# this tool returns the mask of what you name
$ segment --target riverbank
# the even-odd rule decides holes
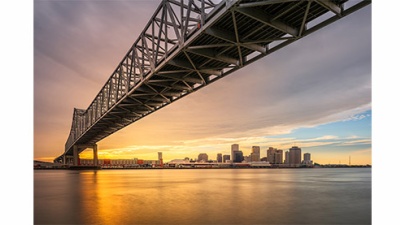
[[[325,168],[370,168],[373,166],[369,165],[361,165],[343,166],[323,165],[319,165],[321,166],[307,167],[118,167],[84,166],[80,166],[58,167],[37,167],[33,169],[36,170],[147,170],[174,169],[182,170],[187,169],[302,169]]]

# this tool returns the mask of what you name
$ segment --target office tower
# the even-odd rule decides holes
[[[217,155],[217,161],[218,163],[222,163],[222,155],[223,154],[219,153]]]
[[[246,162],[255,162],[257,157],[257,155],[253,153],[250,153],[249,157],[248,155],[248,161]]]
[[[283,162],[283,150],[276,150],[274,156],[274,163],[277,164],[282,164]]]
[[[286,151],[285,153],[285,157],[284,164],[289,164],[289,151]]]
[[[311,161],[311,157],[310,153],[304,153],[304,161]]]
[[[233,162],[239,163],[243,161],[244,160],[243,153],[242,151],[234,151],[234,160]]]
[[[230,160],[230,155],[223,155],[223,160],[224,164],[225,162]]]
[[[235,152],[239,151],[239,145],[237,144],[232,144],[231,147],[231,157],[233,162],[235,162]]]
[[[289,164],[292,166],[297,166],[301,164],[301,148],[297,147],[298,146],[293,146],[293,147],[289,149]]]
[[[304,156],[303,164],[310,165],[312,164],[311,155],[310,153],[304,153],[303,158]]]
[[[275,162],[275,153],[277,149],[273,148],[274,147],[269,147],[267,150],[267,161],[271,163],[272,164],[276,163]]]
[[[162,152],[158,152],[158,156],[159,164],[162,168],[163,166],[163,161]]]
[[[283,150],[279,150],[275,148],[269,147],[267,151],[267,161],[271,163],[272,164],[282,164],[283,162]]]
[[[200,153],[198,156],[198,160],[196,161],[200,162],[204,161],[202,162],[207,162],[208,160],[208,155],[205,153]]]
[[[252,146],[252,152],[250,156],[251,160],[249,160],[253,162],[260,161],[260,146]]]

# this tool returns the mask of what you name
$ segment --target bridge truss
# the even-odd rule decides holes
[[[78,152],[82,152],[88,145],[92,145],[119,130],[179,99],[247,65],[274,52],[297,40],[370,4],[370,0],[358,1],[336,0],[163,0],[140,35],[126,54],[87,109],[74,109],[71,130],[65,146],[65,152],[53,161],[58,162],[63,162],[64,156],[73,154],[73,148],[78,146]],[[347,6],[351,1],[352,5]]]

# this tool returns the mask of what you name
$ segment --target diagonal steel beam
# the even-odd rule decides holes
[[[264,54],[266,53],[266,48],[256,44],[249,44],[245,43],[245,40],[241,40],[240,44],[236,42],[236,40],[234,32],[223,30],[219,28],[213,27],[211,27],[205,30],[205,32],[206,34],[211,35],[218,38],[232,43],[240,46],[243,47],[247,48],[251,50],[260,52]]]
[[[218,52],[214,51],[216,50],[206,49],[189,49],[185,51],[198,55],[206,57],[212,59],[230,64],[234,64],[236,65],[238,64],[238,60],[234,58],[228,56],[222,55],[218,55]]]
[[[316,2],[330,11],[331,11],[337,15],[337,16],[341,16],[342,14],[342,7],[339,6],[332,2],[333,1],[327,0],[315,0],[315,2]]]
[[[289,25],[284,23],[277,20],[272,20],[272,16],[270,16],[263,11],[259,9],[257,9],[251,8],[253,9],[245,8],[236,8],[236,12],[237,11],[247,16],[263,23],[283,32],[289,34],[293,36],[298,36],[299,32],[297,28],[292,27]]]
[[[197,67],[193,61],[192,61],[190,57],[186,51],[184,51],[184,53],[187,59],[193,67],[194,69],[195,67],[196,74],[197,74],[199,78],[201,78],[202,81],[201,84],[206,84],[206,82],[201,74],[197,68]]]
[[[234,30],[236,43],[240,43],[239,34],[238,34],[239,32],[237,26],[236,20],[235,13],[232,9],[231,11],[231,13],[232,21],[234,26]],[[244,60],[242,54],[241,49],[239,45],[237,45],[237,49],[239,57],[239,65],[242,66],[243,66],[243,62]]]
[[[299,34],[300,38],[301,36],[302,35],[304,30],[305,30],[306,25],[306,21],[309,11],[311,5],[311,1],[309,1],[307,5],[307,6],[303,19],[300,29]]]
[[[271,0],[267,1],[251,2],[242,3],[238,6],[241,8],[252,7],[263,6],[268,5],[281,3],[294,2],[299,1],[297,0]]]

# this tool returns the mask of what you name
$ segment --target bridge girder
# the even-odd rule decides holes
[[[86,110],[74,109],[72,125],[69,136],[65,145],[65,152],[58,159],[64,155],[71,155],[73,146],[96,143],[111,134],[181,98],[295,41],[308,35],[313,32],[370,4],[370,0],[363,0],[348,8],[344,7],[348,0],[295,0],[275,0],[253,1],[229,0],[185,0],[181,1],[171,0],[164,0],[158,7],[142,32]],[[325,14],[333,15],[318,22]],[[308,23],[318,21],[314,26],[308,26]]]

